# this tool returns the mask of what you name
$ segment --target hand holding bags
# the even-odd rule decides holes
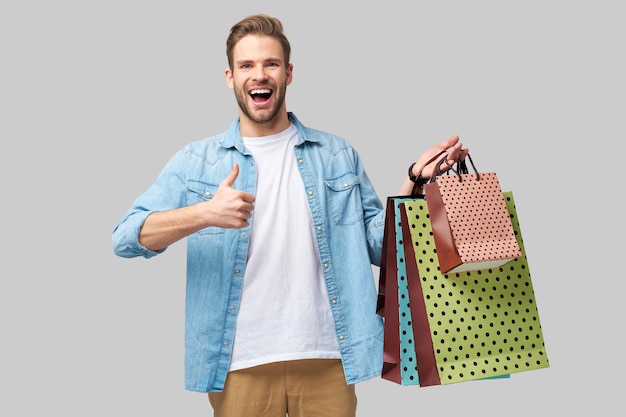
[[[508,377],[513,373],[549,367],[543,337],[512,193],[501,193],[520,255],[514,259],[495,267],[473,268],[457,272],[442,273],[438,242],[432,225],[431,200],[422,196],[388,197],[383,259],[380,272],[379,301],[379,313],[385,317],[385,366],[382,377],[403,385],[431,386],[474,380]],[[457,166],[457,172],[463,175],[466,168]]]
[[[457,164],[458,170],[451,169],[455,175],[441,175],[439,170],[440,164],[446,161],[446,155],[438,162],[430,181],[424,187],[425,198],[428,204],[441,272],[455,272],[497,267],[521,256],[521,250],[516,240],[510,218],[496,173],[492,172],[478,173],[469,155],[467,156],[474,170],[473,174],[469,173],[464,162]]]

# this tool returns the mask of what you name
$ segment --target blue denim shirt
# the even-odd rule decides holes
[[[369,180],[357,152],[343,139],[302,125],[292,112],[288,118],[297,128],[300,139],[294,150],[310,207],[319,253],[347,382],[351,384],[380,376],[383,358],[383,326],[381,317],[376,314],[377,293],[371,266],[380,264],[384,223],[384,209]],[[223,388],[229,366],[250,238],[250,226],[243,229],[227,229],[208,227],[187,237],[187,268],[185,322],[185,389],[199,392],[219,391]],[[134,203],[112,232],[113,252],[122,257],[142,256],[149,258],[165,251],[151,251],[138,242],[139,231],[147,216],[153,212],[175,209],[211,199],[221,182],[231,170],[235,161],[240,165],[240,173],[232,187],[256,194],[257,172],[254,159],[243,143],[239,128],[239,120],[235,120],[226,132],[189,144],[176,153],[164,167],[156,180]]]

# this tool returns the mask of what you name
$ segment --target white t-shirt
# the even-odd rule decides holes
[[[316,247],[316,239],[302,179],[297,168],[294,147],[298,140],[297,129],[293,125],[279,134],[263,137],[243,138],[246,147],[252,152],[258,172],[258,180],[247,267],[244,278],[243,290],[235,334],[230,370],[240,369],[277,361],[316,358],[340,358],[332,314]]]

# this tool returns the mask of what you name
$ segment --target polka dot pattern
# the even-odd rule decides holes
[[[423,200],[406,201],[403,205],[408,217],[423,292],[429,316],[428,321],[435,352],[435,359],[442,384],[497,377],[519,372],[549,367],[539,316],[512,193],[506,192],[504,196],[516,238],[521,251],[521,256],[497,268],[467,271],[444,274],[440,272],[427,206]]]
[[[509,260],[519,257],[521,253],[511,222],[498,179],[494,172],[480,173],[479,181],[476,174],[460,174],[461,182],[458,175],[441,175],[436,178],[436,186],[429,186],[428,192],[436,192],[440,194],[447,218],[454,245],[462,264],[478,263],[478,268],[492,266],[488,264],[480,265],[495,260],[504,260],[493,264],[497,266]],[[469,267],[456,267],[452,272],[473,269]]]
[[[401,379],[402,385],[417,385],[419,382],[417,367],[416,355],[414,347],[414,337],[411,316],[406,268],[402,235],[402,227],[400,221],[400,215],[401,203],[406,200],[400,199],[394,200],[395,217],[396,221],[395,226],[395,235],[397,238],[396,246],[398,287],[399,315]]]

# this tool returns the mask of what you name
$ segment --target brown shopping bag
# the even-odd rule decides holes
[[[404,248],[402,244],[402,230],[399,223],[399,205],[404,201],[409,201],[411,197],[388,197],[387,202],[383,245],[381,262],[379,274],[379,291],[377,313],[384,318],[384,344],[382,378],[403,385],[415,385],[419,383],[417,372],[416,356],[413,347],[413,333],[410,313],[408,309],[407,276],[405,266]]]
[[[438,164],[429,182],[424,185],[424,193],[430,215],[441,272],[455,272],[488,268],[495,268],[521,256],[521,251],[515,236],[509,214],[502,193],[499,181],[495,172],[477,172],[470,156],[467,156],[475,172],[470,174],[464,161],[457,164],[457,171],[452,168],[443,176],[439,170],[440,166],[446,159],[446,154]]]
[[[396,237],[394,223],[394,199],[390,196],[387,200],[384,234],[382,248],[382,254],[379,272],[378,298],[377,313],[384,318],[383,363],[381,375],[384,379],[401,384],[400,365],[399,326],[399,316],[397,308],[398,298],[397,269],[395,247]]]
[[[414,318],[413,329],[416,351],[432,349],[435,365],[417,358],[417,370],[420,377],[435,368],[440,381],[421,380],[420,385],[442,385],[482,379],[505,377],[515,373],[549,367],[537,306],[512,193],[506,191],[503,195],[514,229],[514,233],[522,254],[518,258],[498,267],[447,273],[441,272],[437,253],[439,249],[433,235],[429,203],[415,199],[403,202],[402,207],[406,215],[410,239],[404,239],[405,252],[413,251],[420,281],[424,310],[421,314],[426,317],[427,325],[419,325]],[[411,298],[411,308],[417,304],[417,297]]]
[[[436,370],[432,343],[416,343],[413,326],[428,327],[425,307],[416,264],[411,245],[407,246],[410,251],[405,252],[404,240],[411,238],[406,217],[402,206],[404,202],[416,199],[423,201],[423,197],[396,196],[398,197],[388,197],[382,255],[379,277],[379,297],[377,313],[384,318],[384,358],[381,376],[385,379],[403,385],[439,385],[439,378]],[[426,331],[421,337],[427,337],[430,332]],[[422,370],[418,374],[418,362]]]

